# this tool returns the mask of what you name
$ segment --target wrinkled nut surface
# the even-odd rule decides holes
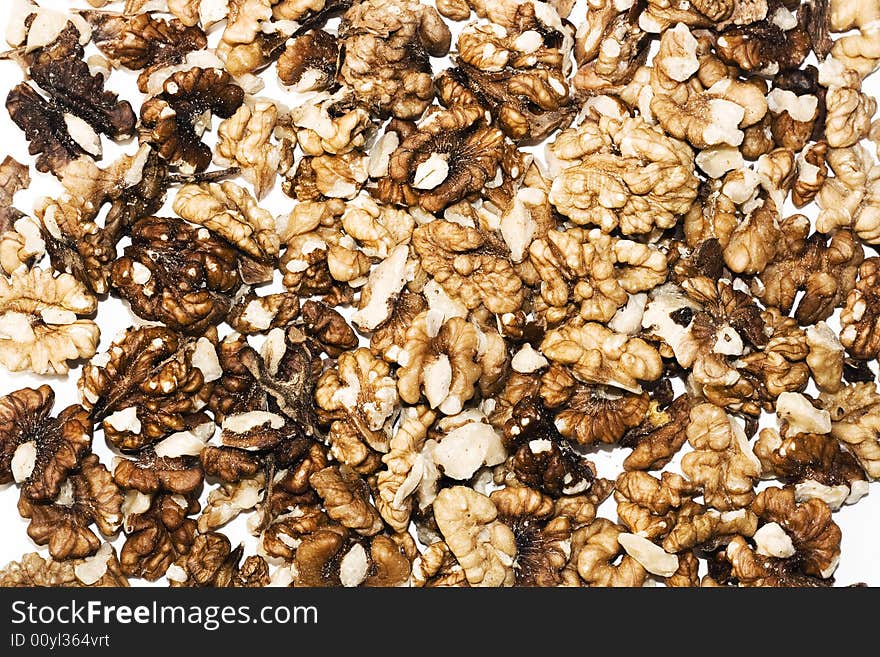
[[[0,569],[0,586],[109,586],[161,579],[173,587],[340,586],[839,586],[845,514],[880,480],[880,400],[875,373],[880,333],[880,125],[870,79],[880,65],[880,5],[874,1],[588,0],[579,10],[571,0],[86,0],[92,9],[55,10],[16,0],[9,11],[6,58],[18,64],[23,77],[9,80],[5,107],[29,154],[0,161],[0,366],[57,380],[12,386],[0,398],[0,483],[15,491],[28,536],[41,548]],[[99,346],[104,318],[121,301],[128,328]],[[78,403],[52,410],[69,374],[77,380]],[[240,522],[252,536],[238,545],[228,538]],[[109,143],[124,152],[101,164]]]

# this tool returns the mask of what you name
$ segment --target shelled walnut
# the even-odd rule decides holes
[[[7,21],[5,54],[24,74],[7,82],[5,104],[25,148],[0,160],[0,366],[57,380],[0,393],[0,485],[13,484],[28,537],[44,548],[0,569],[0,585],[102,586],[161,580],[175,587],[332,586],[830,586],[851,551],[841,529],[880,476],[880,401],[875,360],[880,353],[880,180],[880,125],[869,78],[880,65],[880,11],[875,0],[642,0],[497,0],[87,0],[91,9],[58,10],[15,0]],[[53,411],[71,377],[78,382],[79,401]],[[100,343],[115,307],[125,331]],[[102,439],[116,456],[101,464]],[[98,163],[113,141],[114,161]],[[251,535],[232,542],[240,525]]]

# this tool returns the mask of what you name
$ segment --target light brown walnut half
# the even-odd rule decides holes
[[[858,31],[846,34],[835,40],[831,51],[835,59],[841,62],[849,69],[856,71],[863,77],[874,71],[880,61],[880,33],[878,33],[877,22],[880,18],[880,9],[872,2],[847,2],[843,0],[832,0],[829,4],[829,17],[830,29],[835,32],[848,32],[854,29]]]
[[[0,164],[0,228],[0,268],[9,274],[23,266],[27,268],[33,261],[43,255],[46,242],[39,236],[40,229],[37,223],[13,206],[15,193],[30,186],[29,166],[20,163],[8,155]]]
[[[847,297],[855,285],[857,273],[863,258],[863,251],[851,232],[845,229],[835,231],[829,240],[819,232],[808,236],[809,221],[800,214],[782,221],[783,238],[778,244],[775,256],[759,276],[760,284],[755,282],[752,287],[757,297],[767,305],[774,306],[786,313],[792,310],[798,291],[803,290],[804,294],[797,304],[794,315],[800,324],[809,325],[828,318]]]
[[[464,571],[447,544],[441,540],[430,545],[417,557],[413,563],[411,585],[416,588],[437,587],[468,587],[469,584]]]
[[[880,243],[880,169],[867,149],[862,144],[843,149],[829,149],[826,161],[834,176],[827,177],[815,198],[820,210],[816,223],[817,231],[827,234],[838,228],[849,228],[855,235],[868,244]]]
[[[382,461],[386,467],[377,474],[376,505],[385,522],[396,531],[403,531],[408,528],[415,495],[421,505],[430,503],[439,474],[434,466],[432,458],[423,452],[428,430],[436,417],[435,413],[422,406],[404,408],[400,425],[391,437],[388,453],[382,456]]]
[[[224,61],[224,67],[231,75],[242,76],[258,71],[266,66],[279,56],[287,37],[293,29],[289,23],[273,24],[269,22],[273,16],[273,0],[229,0],[225,27],[216,48],[216,54]],[[323,8],[323,2],[318,5]]]
[[[694,174],[693,153],[685,143],[666,136],[657,128],[637,117],[619,120],[604,115],[597,123],[587,119],[576,129],[564,131],[550,147],[554,155],[573,161],[571,166],[563,167],[553,181],[549,199],[556,209],[577,224],[597,225],[606,233],[618,227],[624,235],[646,233],[656,228],[670,228],[689,209],[697,194],[698,180]],[[580,138],[582,132],[595,137],[588,140]],[[575,149],[568,148],[571,141],[578,143]]]
[[[19,561],[9,563],[0,570],[0,586],[5,587],[127,587],[129,583],[127,578],[121,571],[115,550],[110,544],[104,543],[94,556],[81,559],[70,559],[59,561],[43,556],[36,552],[25,553]]]
[[[184,219],[203,226],[228,241],[243,253],[263,264],[272,264],[279,252],[280,240],[275,230],[275,223],[270,213],[260,208],[248,191],[230,181],[220,183],[210,183],[202,185],[186,185],[179,190],[173,204],[174,210]]]
[[[40,374],[65,374],[69,368],[69,361],[94,356],[100,334],[98,326],[89,316],[96,310],[97,301],[84,285],[68,274],[34,268],[15,272],[8,278],[0,277],[0,364],[12,371],[30,371]]]
[[[755,513],[746,508],[722,512],[712,508],[704,509],[698,506],[689,513],[680,514],[671,530],[663,540],[662,545],[667,552],[676,553],[695,548],[707,550],[717,549],[718,545],[725,545],[736,537],[751,537],[756,531],[759,521]]]
[[[639,381],[654,381],[662,374],[662,363],[659,353],[644,340],[617,333],[598,323],[590,322],[584,324],[570,322],[547,333],[539,349],[549,360],[569,367],[576,378],[584,382],[611,386],[638,393],[642,390]]]
[[[339,71],[340,79],[350,86],[363,103],[384,118],[388,114],[401,119],[416,119],[433,100],[434,92],[429,55],[437,57],[447,54],[451,40],[451,34],[445,23],[433,7],[406,0],[369,0],[353,5],[343,16],[339,28],[340,48],[344,52]]]
[[[428,313],[422,313],[414,319],[406,334],[406,341],[396,359],[401,366],[398,372],[398,391],[402,400],[409,404],[417,404],[423,393],[431,408],[436,408],[447,415],[453,415],[461,411],[464,405],[474,394],[476,384],[482,372],[482,367],[477,361],[479,342],[477,328],[459,317],[453,317],[437,327],[438,322],[431,322]]]
[[[604,518],[598,518],[590,525],[576,531],[572,541],[581,543],[576,555],[577,571],[583,581],[592,587],[641,587],[648,573],[641,564],[623,550],[618,541],[618,537],[624,532],[623,528]],[[575,549],[571,557],[575,559]]]
[[[547,307],[545,313],[547,323],[552,325],[564,319],[573,311],[587,321],[608,322],[629,299],[629,295],[649,290],[663,282],[666,276],[666,258],[662,252],[647,245],[629,240],[616,239],[596,229],[571,228],[565,231],[549,230],[545,236],[532,242],[529,248],[529,261],[535,268],[541,278],[540,288],[541,298]]]
[[[755,498],[754,483],[761,473],[761,465],[748,443],[744,432],[737,422],[715,405],[704,403],[696,406],[691,410],[690,423],[687,430],[688,440],[694,450],[683,457],[682,470],[692,481],[701,486],[706,504],[724,512],[745,507]]]
[[[342,154],[363,148],[372,125],[369,113],[359,104],[349,90],[343,88],[333,94],[325,93],[315,94],[307,101],[290,110],[289,119],[296,132],[298,143],[306,155],[317,156],[325,154]]]
[[[805,334],[809,350],[805,360],[809,368],[814,380],[821,391],[832,393],[838,391],[843,384],[844,356],[844,348],[834,330],[823,321],[821,321],[806,329]]]
[[[218,130],[218,143],[215,149],[214,161],[221,166],[236,166],[241,169],[245,178],[254,188],[255,195],[258,201],[268,194],[274,185],[276,174],[284,174],[292,164],[293,159],[291,138],[287,135],[276,141],[272,139],[278,120],[278,109],[274,102],[262,100],[243,103],[232,116],[220,123]]]
[[[315,397],[318,407],[327,414],[341,419],[349,423],[372,449],[387,453],[389,445],[386,423],[391,417],[398,403],[397,383],[390,375],[390,367],[386,362],[373,356],[367,347],[345,352],[338,356],[336,367],[323,371],[316,384]]]
[[[443,220],[437,220],[418,227],[413,231],[412,246],[425,272],[433,277],[451,298],[459,300],[470,310],[483,305],[491,312],[501,314],[518,310],[522,304],[524,296],[523,283],[506,254],[495,247],[487,235],[475,228]]]
[[[683,507],[688,507],[693,496],[698,493],[698,488],[682,476],[669,472],[663,472],[660,480],[643,471],[632,471],[619,474],[615,484],[614,498],[617,503],[617,513],[622,522],[631,532],[639,534],[653,540],[667,535],[672,529]]]
[[[498,519],[498,511],[491,499],[470,488],[459,486],[442,489],[434,502],[433,508],[437,525],[444,539],[461,566],[470,585],[488,587],[513,586],[515,579],[514,565],[517,554],[516,537],[511,529]]]

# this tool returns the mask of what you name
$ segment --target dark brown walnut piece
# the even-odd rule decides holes
[[[89,66],[82,58],[82,49],[74,53],[53,55],[49,52],[41,52],[29,69],[30,77],[48,97],[49,104],[63,114],[69,130],[73,130],[68,116],[75,116],[90,126],[96,133],[103,134],[115,141],[125,140],[133,135],[137,118],[129,101],[120,101],[115,93],[104,89],[105,79],[101,73],[92,74]],[[90,154],[100,156],[100,151]],[[76,139],[76,131],[70,135]]]
[[[277,72],[279,79],[283,84],[288,85],[299,91],[324,90],[331,86],[335,79],[339,54],[339,49],[336,38],[323,30],[317,29],[292,39],[277,61]]]
[[[644,421],[639,425],[627,431],[619,443],[624,446],[632,446],[633,450],[623,462],[624,470],[655,470],[664,467],[680,449],[687,440],[686,430],[688,425],[691,402],[687,395],[681,395],[664,409],[652,401]]]
[[[386,177],[379,179],[374,195],[383,202],[404,205],[418,205],[429,212],[437,212],[482,189],[487,182],[493,180],[504,153],[503,148],[504,135],[500,130],[487,124],[482,108],[473,104],[435,112],[422,121],[417,131],[403,139],[391,156]]]
[[[72,559],[57,561],[49,557],[45,557],[36,552],[26,553],[19,561],[9,563],[0,570],[0,587],[129,587],[129,581],[122,572],[114,549],[106,543],[95,556],[82,559]]]
[[[755,280],[751,289],[764,304],[777,307],[787,315],[794,307],[794,316],[801,325],[809,325],[828,318],[843,302],[855,285],[859,267],[863,259],[863,250],[851,232],[847,230],[836,231],[830,238],[816,232],[808,237],[809,221],[792,218],[783,223],[784,240],[778,247],[776,256],[760,275],[760,285]],[[795,298],[802,289],[804,294],[795,307]]]
[[[36,169],[41,172],[52,172],[57,175],[69,162],[86,153],[85,149],[70,135],[62,112],[55,108],[28,85],[23,83],[13,88],[7,96],[5,104],[11,119],[24,133],[29,143],[29,153],[37,156],[35,163]]]
[[[612,444],[620,440],[628,430],[638,426],[646,416],[650,401],[647,393],[635,394],[606,387],[580,383],[564,366],[554,364],[542,375],[540,394],[548,408],[557,409],[554,423],[562,435],[584,445],[598,442]]]
[[[43,502],[55,499],[69,474],[78,468],[91,447],[92,423],[86,410],[78,405],[69,406],[56,417],[50,415],[54,402],[54,392],[47,384],[36,389],[26,388],[11,393],[0,399],[0,484],[15,482],[21,485],[23,496],[32,501]]]
[[[283,466],[300,455],[302,440],[308,444],[319,435],[312,397],[320,363],[306,344],[290,341],[282,329],[273,329],[259,352],[249,345],[243,336],[235,334],[226,338],[219,347],[219,357],[223,372],[208,403],[223,428],[224,446],[260,451],[270,450],[277,462]],[[230,454],[217,464],[232,475],[239,466],[238,459],[229,462]],[[299,330],[291,329],[301,337]]]
[[[177,218],[143,217],[131,227],[131,243],[111,268],[111,285],[131,305],[132,310],[144,319],[162,322],[171,329],[190,335],[201,335],[206,329],[223,321],[231,308],[233,296],[242,284],[238,271],[238,253],[234,248],[205,228],[193,226]]]
[[[254,351],[243,334],[233,334],[222,340],[217,349],[218,360],[222,369],[222,375],[218,380],[212,390],[208,405],[218,423],[222,424],[226,416],[257,410],[266,410],[268,395],[244,363],[241,355]]]
[[[540,142],[558,129],[568,127],[577,111],[565,92],[560,94],[556,87],[567,89],[560,73],[544,69],[520,72],[507,68],[500,71],[486,71],[458,59],[455,67],[444,72],[437,82],[441,103],[450,108],[464,103],[476,104],[489,110],[506,135],[520,143],[527,144]]]
[[[310,504],[300,504],[280,509],[278,513],[273,513],[262,534],[262,547],[267,555],[289,561],[293,561],[297,549],[303,538],[320,529],[345,530],[331,522],[319,503]]]
[[[760,21],[741,26],[732,26],[723,31],[715,42],[716,53],[726,63],[737,66],[745,72],[754,73],[773,73],[798,68],[811,51],[811,41],[806,29],[807,12],[799,12],[798,25],[786,32],[771,20]]]
[[[253,478],[264,466],[261,457],[236,448],[208,446],[202,451],[200,458],[204,472],[206,476],[215,478],[225,483],[236,483],[244,479]]]
[[[774,112],[771,122],[771,131],[776,146],[791,148],[802,155],[806,161],[819,167],[822,163],[816,156],[824,156],[826,143],[823,141],[827,111],[825,104],[827,89],[818,83],[818,68],[809,64],[802,69],[795,69],[781,73],[774,78],[773,83],[774,88],[792,92],[798,97],[813,96],[817,99],[813,120],[795,120],[786,109],[780,113]],[[812,102],[809,98],[797,100],[799,102]],[[812,152],[818,146],[818,152]]]
[[[126,540],[120,552],[120,562],[124,573],[130,577],[141,577],[150,581],[154,581],[163,576],[172,563],[190,550],[197,533],[196,521],[188,516],[197,513],[200,507],[196,500],[179,495],[157,494],[152,498],[150,506],[145,512],[129,516],[126,520],[124,528]]]
[[[211,382],[221,374],[213,344],[206,338],[188,339],[164,327],[154,326],[129,329],[102,354],[85,365],[78,384],[83,403],[93,420],[101,422],[107,441],[121,450],[138,450],[176,432],[191,430],[210,420],[201,410],[211,394]]]
[[[216,532],[209,532],[196,537],[189,552],[178,559],[167,571],[167,576],[172,587],[190,586],[201,587],[261,587],[269,584],[268,564],[261,556],[250,556],[242,564],[243,548],[241,544],[233,550],[229,539],[223,534]]]
[[[309,336],[317,342],[330,357],[337,357],[344,351],[356,348],[359,342],[357,335],[354,330],[340,313],[329,305],[321,302],[309,299],[303,304],[301,316],[303,327]]]
[[[406,585],[411,572],[412,539],[398,535],[377,535],[368,540],[351,534],[343,526],[322,524],[321,520],[316,528],[314,523],[301,523],[302,539],[293,539],[293,535],[287,534],[290,538],[299,542],[294,558],[294,586],[320,587],[338,586],[393,587]]]
[[[525,396],[513,406],[510,417],[505,423],[503,429],[505,442],[515,450],[511,463],[513,471],[519,481],[546,494],[554,496],[579,494],[590,489],[596,477],[593,465],[574,449],[567,439],[562,436],[553,421],[552,411],[548,410],[537,395]]]
[[[787,484],[802,485],[802,491],[815,491],[834,509],[838,508],[855,489],[865,485],[866,475],[853,455],[841,448],[840,444],[824,435],[805,433],[781,436],[773,430],[764,429],[754,445],[754,452],[761,462],[766,475],[771,475]],[[836,501],[830,497],[840,495]]]
[[[668,256],[668,265],[671,281],[679,285],[688,278],[702,276],[712,279],[716,279],[724,277],[725,266],[723,260],[723,250],[718,238],[709,238],[701,241],[691,249],[684,244],[676,241],[671,244]]]
[[[880,354],[880,291],[880,257],[871,257],[864,260],[858,270],[858,280],[847,296],[845,305],[840,316],[841,327],[840,340],[852,357],[865,360],[875,358]]]
[[[791,550],[772,556],[782,556],[795,562],[798,569],[806,575],[828,579],[836,569],[840,556],[841,529],[832,519],[832,513],[826,502],[815,498],[800,502],[796,501],[795,491],[793,487],[780,488],[770,487],[758,494],[751,506],[752,511],[765,523],[777,523],[791,542]]]
[[[343,527],[328,529],[318,529],[308,534],[296,549],[294,558],[295,570],[294,582],[296,586],[313,587],[341,586],[341,582],[339,573],[341,560],[345,553],[344,549],[349,543],[348,531]]]
[[[369,545],[367,573],[362,585],[369,587],[395,587],[404,586],[409,579],[412,570],[411,562],[414,545],[411,538],[407,533],[390,537],[383,535],[378,535],[372,538]]]
[[[104,77],[100,73],[92,74],[88,65],[83,59],[83,50],[78,41],[79,31],[69,24],[54,42],[29,54],[25,58],[29,76],[46,97],[26,83],[19,84],[7,95],[6,106],[12,119],[24,132],[30,144],[29,151],[32,155],[40,154],[35,165],[40,172],[53,171],[57,176],[67,163],[82,154],[88,154],[100,159],[102,153],[99,134],[104,134],[117,141],[130,137],[134,132],[136,117],[128,101],[120,101],[115,93],[104,90]]]
[[[536,10],[534,3],[527,2],[518,6],[512,20],[501,29],[497,24],[472,24],[465,26],[458,38],[457,56],[453,58],[454,67],[444,72],[437,80],[438,95],[441,102],[448,107],[474,103],[491,112],[493,119],[511,139],[531,143],[539,142],[559,128],[566,128],[578,111],[569,94],[567,69],[569,54],[564,48],[571,45],[571,27],[560,22],[553,8],[545,11]]]
[[[204,49],[207,45],[207,37],[200,27],[185,25],[176,19],[166,20],[149,13],[130,15],[121,15],[105,12],[81,12],[92,27],[92,40],[101,52],[113,62],[126,68],[141,72],[138,78],[138,89],[147,94],[150,75],[162,67],[179,64],[189,52]]]
[[[438,82],[441,102],[451,107],[466,91],[483,100],[496,121],[510,138],[524,144],[540,142],[557,130],[567,128],[576,113],[574,105],[570,103],[568,98],[554,89],[553,84],[564,85],[556,80],[552,72],[541,75],[518,74],[511,71],[484,71],[459,60],[456,67],[445,72]]]
[[[252,377],[263,390],[271,402],[271,408],[277,408],[280,413],[291,420],[296,427],[296,434],[316,438],[319,434],[316,427],[315,411],[312,400],[317,374],[316,369],[320,364],[309,347],[305,344],[291,341],[285,335],[277,351],[272,353],[272,360],[267,360],[268,352],[258,353],[251,348],[243,350],[240,355],[241,361]]]
[[[113,535],[121,528],[123,495],[107,469],[93,453],[82,459],[78,472],[69,476],[55,499],[45,503],[32,502],[22,493],[18,506],[19,513],[30,520],[27,533],[38,545],[48,545],[50,555],[56,559],[81,558],[95,553],[102,542],[89,526],[93,523],[105,538]]]
[[[30,183],[29,166],[20,163],[11,156],[6,156],[0,165],[0,235],[14,228],[14,222],[25,215],[12,205],[14,195],[19,191],[28,187]]]
[[[555,516],[556,509],[552,498],[530,488],[510,486],[491,492],[490,498],[497,508],[499,520],[511,528],[516,542],[516,555],[514,565],[517,586],[536,586],[541,587],[558,586],[562,579],[561,572],[567,563],[571,552],[572,522],[567,516]]]
[[[133,156],[125,156],[106,169],[99,169],[89,160],[82,158],[66,167],[61,177],[67,192],[61,199],[43,199],[35,209],[43,224],[42,235],[53,266],[57,270],[70,273],[98,294],[107,293],[109,286],[109,266],[117,257],[116,247],[126,228],[139,218],[159,210],[162,205],[166,191],[172,180],[168,175],[167,167],[153,150],[146,147]],[[98,219],[104,207],[110,204],[102,224]]]
[[[435,8],[408,0],[366,0],[355,4],[344,14],[338,30],[341,56],[339,78],[353,89],[358,98],[375,113],[382,117],[391,116],[402,119],[414,119],[420,116],[434,98],[434,87],[429,56],[441,57],[447,54],[451,41],[451,33]]]
[[[134,490],[150,495],[158,492],[186,495],[199,495],[205,477],[199,457],[187,455],[173,457],[157,456],[155,449],[147,448],[139,452],[135,460],[120,459],[116,465],[113,474],[114,479],[118,485],[127,490]]]
[[[378,511],[369,500],[370,492],[366,482],[348,467],[329,467],[310,475],[310,483],[322,498],[329,517],[346,527],[364,536],[372,536],[382,531],[384,524]]]
[[[793,560],[776,558],[759,554],[740,536],[735,536],[719,555],[726,560],[726,564],[714,564],[710,561],[710,576],[720,582],[730,582],[746,587],[781,587],[804,588],[832,586],[833,580],[806,575],[798,570]]]
[[[244,90],[233,82],[229,73],[216,69],[206,69],[195,67],[188,70],[176,72],[164,82],[162,92],[144,103],[141,108],[139,135],[140,142],[152,144],[161,156],[172,166],[184,172],[203,171],[211,163],[212,150],[201,141],[201,128],[199,124],[204,113],[208,112],[222,118],[230,118],[244,101]]]

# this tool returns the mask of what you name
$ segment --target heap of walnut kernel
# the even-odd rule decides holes
[[[67,14],[16,0],[5,38],[24,78],[6,97],[7,112],[28,141],[32,163],[0,163],[0,365],[41,375],[78,371],[79,403],[56,409],[50,385],[18,390],[0,399],[0,484],[15,483],[28,536],[45,549],[0,569],[0,585],[113,585],[164,578],[173,586],[705,586],[832,586],[842,539],[834,513],[864,496],[880,473],[880,401],[874,368],[880,349],[880,181],[878,102],[862,90],[864,79],[880,66],[880,5],[874,0],[542,1],[414,0],[96,0]],[[100,300],[121,297],[133,312],[132,326],[98,353]],[[28,213],[13,207],[14,195],[29,186],[33,171],[56,176],[63,192],[39,199]],[[222,529],[237,518],[255,536],[256,549],[233,544]],[[591,460],[602,448],[625,456],[621,470],[601,472]],[[140,97],[124,99],[114,89],[120,71],[134,72]],[[105,463],[91,449],[101,439],[117,454]],[[110,141],[121,145],[121,158],[102,158]],[[268,80],[281,94],[263,95]]]

